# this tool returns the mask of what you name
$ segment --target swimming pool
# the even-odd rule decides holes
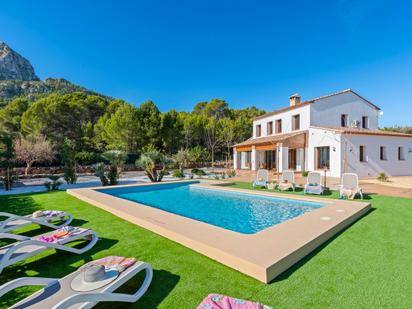
[[[100,189],[97,191],[120,198],[139,203],[136,207],[142,204],[182,216],[243,234],[254,234],[267,228],[324,206],[320,203],[301,201],[295,200],[261,196],[250,194],[211,189],[195,186],[196,182],[177,183],[117,188],[111,189]]]

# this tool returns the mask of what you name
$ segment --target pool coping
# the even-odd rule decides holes
[[[69,194],[131,222],[207,256],[212,259],[263,282],[268,283],[294,264],[368,212],[371,207],[370,203],[364,202],[337,200],[312,196],[298,196],[272,192],[257,191],[227,187],[227,182],[215,181],[204,181],[195,185],[205,188],[263,196],[321,203],[325,206],[263,230],[254,234],[243,234],[198,221],[148,206],[106,194],[95,190],[136,186],[161,185],[172,183],[192,182],[197,180],[173,181],[159,183],[149,183],[103,187],[72,189],[66,190]]]

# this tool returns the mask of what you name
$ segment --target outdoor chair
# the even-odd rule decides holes
[[[283,171],[281,176],[279,186],[278,184],[278,189],[285,191],[285,190],[289,190],[291,188],[294,192],[295,190],[296,185],[295,182],[295,175],[293,171],[287,170],[288,171]]]
[[[10,231],[32,224],[37,224],[55,229],[57,229],[69,225],[73,219],[71,214],[62,211],[50,210],[44,211],[37,211],[31,214],[23,216],[5,212],[0,212],[0,217],[4,217],[8,218],[0,222],[0,233],[10,232]]]
[[[322,183],[322,177],[321,173],[317,172],[309,172],[307,179],[307,183],[305,185],[304,189],[304,193],[316,194],[320,195],[322,194],[324,189],[321,183]]]
[[[354,173],[344,173],[342,176],[341,180],[340,191],[340,197],[341,199],[344,195],[351,199],[354,199],[357,194],[359,194],[362,200],[363,198],[363,194],[362,190],[359,185],[359,182],[358,175]]]
[[[111,302],[124,302],[133,303],[139,300],[145,293],[150,285],[153,275],[153,271],[151,266],[144,262],[137,261],[123,270],[116,267],[103,267],[102,276],[90,276],[87,269],[92,270],[92,274],[97,272],[92,269],[98,264],[92,265],[93,261],[61,279],[44,278],[38,277],[24,277],[13,280],[5,284],[0,287],[0,297],[8,292],[20,287],[27,286],[37,286],[41,285],[45,287],[12,306],[11,308],[36,308],[40,309],[47,308],[59,309],[68,308],[91,308],[100,302],[110,301]],[[113,292],[137,275],[140,271],[145,271],[145,277],[143,283],[134,294],[128,294]],[[100,267],[96,268],[100,271]]]
[[[36,255],[49,249],[53,249],[60,250],[77,254],[81,254],[91,249],[95,245],[98,240],[97,234],[92,230],[89,229],[66,226],[61,229],[46,233],[33,237],[29,237],[20,235],[5,233],[0,233],[0,239],[13,239],[17,241],[15,242],[0,248],[0,274],[4,268],[15,263]],[[89,241],[89,243],[82,248],[78,248],[67,246],[67,244],[79,240]]]
[[[259,169],[257,172],[256,178],[254,182],[253,183],[253,188],[258,187],[263,187],[267,188],[268,187],[269,177],[269,171],[265,169]]]

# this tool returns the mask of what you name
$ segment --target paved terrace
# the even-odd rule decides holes
[[[412,176],[400,176],[398,177],[389,177],[389,182],[382,182],[374,178],[368,178],[360,179],[360,184],[362,188],[365,193],[373,194],[377,194],[389,196],[396,196],[408,198],[412,198]],[[239,171],[237,175],[230,180],[233,181],[252,182],[255,178],[256,172],[248,171]],[[327,177],[326,185],[333,190],[337,190],[340,183],[340,178]],[[302,177],[300,173],[296,173],[296,181],[298,185],[303,187],[306,182],[306,178]],[[274,173],[270,173],[271,179],[276,180],[278,176]]]

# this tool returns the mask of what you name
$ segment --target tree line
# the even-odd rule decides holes
[[[32,102],[26,98],[18,97],[11,100],[0,110],[0,133],[11,137],[14,141],[15,149],[21,161],[31,160],[31,164],[38,161],[35,157],[23,158],[28,149],[37,149],[44,161],[50,161],[52,156],[59,164],[69,152],[77,164],[92,164],[98,162],[102,153],[112,150],[119,150],[136,159],[147,149],[155,149],[166,155],[174,155],[179,151],[184,150],[200,161],[231,160],[231,145],[249,138],[252,134],[252,118],[265,112],[254,107],[239,109],[230,108],[226,101],[218,99],[197,103],[191,112],[179,112],[173,109],[162,113],[153,101],[148,100],[137,107],[122,100],[76,92],[65,95],[54,93]]]

